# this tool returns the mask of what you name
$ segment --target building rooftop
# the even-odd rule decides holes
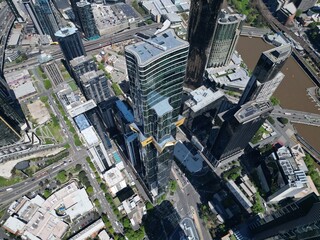
[[[92,100],[89,100],[77,106],[70,109],[68,109],[68,113],[69,113],[71,117],[74,117],[81,114],[94,108],[97,106],[94,100],[90,99]]]
[[[115,102],[116,106],[121,113],[121,114],[125,119],[128,123],[132,123],[134,121],[134,117],[132,113],[129,109],[125,104],[123,101],[119,100],[118,100]]]
[[[89,127],[90,127],[90,123],[89,122],[84,114],[81,114],[77,116],[74,119],[74,120],[80,131],[80,132]]]
[[[265,113],[269,112],[273,110],[273,106],[272,106],[271,102],[267,101],[263,102],[249,102],[241,106],[241,107],[234,115],[239,122],[244,122],[255,118]]]
[[[185,103],[188,107],[192,109],[193,112],[196,112],[202,109],[219,99],[224,96],[224,93],[220,90],[214,92],[209,88],[204,87],[206,86],[201,86],[190,93],[192,97],[192,98],[186,101]]]
[[[142,40],[141,42],[131,45],[125,47],[125,50],[136,56],[139,65],[145,65],[166,53],[176,50],[180,48],[187,47],[189,43],[177,37],[172,29],[167,30],[157,35],[154,35],[150,37],[139,33],[135,36]]]
[[[204,159],[199,154],[193,155],[183,143],[179,142],[177,142],[174,147],[174,157],[178,159],[188,170],[189,172],[193,173],[201,171],[203,167],[203,163]]]
[[[104,72],[102,70],[94,71],[96,70],[84,73],[81,77],[80,75],[80,78],[81,82],[86,83],[93,79],[94,79],[101,76],[102,74],[104,77]]]
[[[288,44],[286,44],[263,52],[263,55],[267,56],[268,58],[274,62],[282,61],[286,59],[291,55],[292,49],[290,45]]]
[[[93,234],[97,233],[102,229],[106,226],[105,225],[101,218],[98,220],[91,224],[87,227],[82,230],[77,234],[69,239],[70,240],[83,240],[90,239],[90,238]]]
[[[61,37],[61,38],[69,36],[74,34],[78,31],[77,28],[73,27],[64,27],[66,28],[61,28],[60,30],[55,33],[56,38],[57,37]]]
[[[114,186],[117,186],[118,191],[119,191],[127,186],[126,185],[124,178],[122,174],[118,168],[114,167],[109,170],[103,175],[107,185],[111,188]]]
[[[240,21],[244,21],[246,18],[246,16],[242,14],[230,14],[226,12],[228,11],[222,10],[220,13],[218,21],[219,24],[231,24],[236,23]]]
[[[71,66],[74,67],[78,66],[78,65],[88,61],[93,60],[91,56],[80,56],[78,57],[77,57],[71,60],[70,63]]]
[[[98,144],[100,141],[98,136],[93,126],[91,126],[81,131],[81,133],[83,136],[85,140],[88,147]]]
[[[80,7],[91,6],[91,2],[90,4],[89,2],[85,0],[80,0],[82,1],[76,2],[77,7]]]

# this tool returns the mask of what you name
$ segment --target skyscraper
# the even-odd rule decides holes
[[[13,108],[8,102],[6,96],[3,96],[0,92],[0,147],[12,144],[18,141],[21,137],[21,126],[25,123],[23,119]]]
[[[39,19],[39,20],[42,24],[43,29],[45,33],[51,36],[51,38],[55,40],[55,34],[59,29],[58,23],[56,19],[56,17],[52,9],[51,1],[49,0],[37,0],[35,6],[35,10]]]
[[[263,52],[259,59],[250,79],[239,101],[240,106],[241,105],[251,100],[264,101],[269,99],[284,78],[284,74],[280,72],[281,69],[285,62],[291,54],[291,45],[285,45]]]
[[[80,34],[77,29],[78,28],[62,28],[62,29],[56,32],[55,35],[62,51],[64,55],[66,61],[69,63],[69,61],[75,58],[86,54],[80,35]]]
[[[312,193],[301,199],[295,202],[291,203],[284,207],[277,210],[274,214],[265,216],[259,219],[257,217],[249,226],[253,236],[249,239],[257,240],[272,239],[320,239],[320,217],[320,202],[319,197]]]
[[[70,0],[71,7],[74,14],[75,19],[74,20],[74,21],[80,28],[80,22],[78,10],[77,6],[77,2],[81,1],[79,0]]]
[[[81,1],[76,3],[77,7],[78,14],[81,28],[84,34],[86,39],[91,40],[99,38],[99,34],[95,21],[91,5],[92,4],[85,0],[81,0]]]
[[[221,11],[217,23],[212,42],[211,49],[207,65],[207,67],[221,67],[229,64],[231,58],[236,46],[241,30],[243,21],[245,20],[245,16],[238,14],[229,14],[224,11]]]
[[[251,101],[241,106],[237,106],[230,110],[222,113],[218,115],[217,121],[220,128],[218,133],[212,144],[209,148],[211,153],[215,159],[212,159],[213,164],[216,166],[221,162],[226,159],[237,158],[242,154],[244,149],[263,123],[269,115],[273,109],[273,107],[270,101],[260,102]]]
[[[29,0],[24,0],[22,1],[33,23],[36,30],[39,35],[43,35],[45,34],[45,30],[43,26],[44,23],[42,22],[35,10],[33,2]]]
[[[189,16],[188,33],[188,41],[190,45],[186,75],[186,84],[191,87],[196,88],[200,86],[202,82],[205,68],[207,61],[208,53],[214,32],[218,17],[221,5],[224,0],[191,0],[191,4]]]
[[[295,0],[292,2],[294,2],[297,8],[298,9],[299,9],[304,12],[305,11],[306,11],[312,7],[317,3],[317,0]]]
[[[19,22],[23,22],[24,20],[19,11],[20,10],[21,10],[20,8],[15,5],[20,3],[18,2],[20,1],[6,0],[11,11],[17,20]]]
[[[93,71],[85,73],[80,77],[81,84],[85,95],[88,99],[93,99],[97,104],[103,101],[108,99],[110,96],[110,92],[105,74],[102,70],[98,70],[100,71]]]
[[[126,47],[125,52],[130,88],[130,96],[133,102],[135,123],[131,125],[133,131],[139,133],[140,149],[140,154],[143,164],[142,176],[147,186],[155,198],[165,191],[168,183],[173,156],[173,149],[175,142],[176,126],[183,123],[179,116],[182,94],[182,87],[185,74],[189,44],[177,37],[172,29],[171,29],[150,37],[138,33],[141,42]]]

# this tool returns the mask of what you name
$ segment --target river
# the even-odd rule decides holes
[[[282,72],[286,75],[284,79],[274,94],[280,101],[280,105],[284,108],[315,113],[320,114],[319,110],[307,95],[306,89],[310,87],[315,86],[312,81],[295,60],[291,56],[282,68]],[[241,55],[244,61],[248,66],[249,69],[253,70],[262,52],[273,47],[259,38],[250,38],[241,36],[237,45],[237,50]],[[311,126],[299,124],[293,124],[299,134],[311,145],[320,152],[320,127]]]

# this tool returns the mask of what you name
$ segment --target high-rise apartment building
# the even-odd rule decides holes
[[[55,34],[59,29],[58,23],[55,15],[52,8],[51,0],[36,0],[35,8],[36,14],[42,24],[43,29],[46,34],[50,35],[53,40],[55,40]]]
[[[150,37],[138,34],[142,41],[136,44],[130,45],[125,48],[125,54],[130,87],[130,96],[133,103],[135,123],[131,124],[133,131],[139,133],[140,149],[140,153],[143,165],[142,177],[147,186],[155,198],[165,191],[168,183],[173,156],[173,150],[175,142],[176,126],[182,124],[184,120],[179,118],[179,110],[181,105],[182,91],[182,87],[185,74],[189,45],[187,42],[182,40],[177,37],[172,29],[170,29]]]
[[[280,72],[281,69],[291,54],[291,45],[285,45],[263,52],[259,59],[250,79],[239,101],[240,105],[252,100],[262,101],[269,100],[283,79],[284,78],[284,74]]]
[[[190,45],[186,75],[186,84],[192,88],[196,88],[200,86],[203,80],[204,71],[206,66],[207,62],[208,53],[216,25],[217,23],[218,17],[223,0],[191,0],[191,4],[190,8],[188,30],[188,41]]]
[[[91,5],[92,4],[85,0],[81,0],[81,1],[76,3],[77,7],[78,10],[77,10],[79,18],[81,28],[84,34],[86,39],[91,40],[99,38],[99,32],[96,26],[96,25],[92,9]]]
[[[222,113],[218,115],[217,123],[220,127],[217,135],[213,141],[213,145],[209,146],[211,154],[213,155],[215,159],[212,159],[213,164],[216,166],[223,161],[231,158],[235,159],[241,155],[242,155],[244,149],[272,111],[273,107],[270,101],[260,102],[251,101],[241,106],[238,106],[228,111]]]
[[[81,39],[80,34],[77,28],[73,28],[69,27],[70,28],[63,28],[55,33],[55,35],[66,60],[68,62],[73,59],[80,56],[86,55],[86,53]]]
[[[44,24],[41,20],[35,10],[33,2],[30,0],[24,0],[22,1],[25,7],[25,8],[29,15],[33,23],[36,30],[39,35],[43,35],[46,34],[43,25]]]
[[[89,99],[93,99],[97,104],[103,101],[108,99],[110,96],[110,91],[108,86],[108,82],[106,78],[105,73],[101,70],[97,70],[99,71],[93,71],[85,73],[80,77],[81,84],[84,92],[84,95]]]
[[[242,25],[245,19],[245,15],[235,14],[229,14],[224,11],[221,11],[218,19],[213,38],[210,53],[208,60],[207,67],[221,67],[229,64],[233,53],[235,49],[241,31]]]
[[[88,56],[80,56],[71,60],[70,63],[71,68],[73,77],[79,85],[80,83],[80,78],[84,73],[92,71],[97,71],[97,66],[92,57]]]
[[[320,202],[319,197],[312,193],[301,199],[295,202],[291,203],[284,207],[277,210],[274,214],[265,216],[262,218],[256,218],[249,226],[253,236],[249,239],[257,240],[274,239],[320,239]]]

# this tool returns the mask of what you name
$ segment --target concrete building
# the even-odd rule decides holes
[[[284,78],[284,74],[280,72],[280,71],[286,60],[290,57],[291,53],[291,45],[285,45],[263,52],[259,59],[250,79],[239,101],[239,106],[247,102],[252,100],[261,101],[268,101]]]
[[[252,101],[240,106],[235,107],[225,112],[218,114],[217,125],[220,126],[217,132],[213,132],[214,136],[211,137],[208,143],[209,149],[214,158],[211,160],[214,166],[218,166],[222,161],[236,159],[243,154],[244,149],[257,131],[262,125],[273,109],[272,103],[268,101],[262,102],[256,102]]]
[[[78,28],[73,28],[69,27],[67,28],[63,28],[56,32],[55,35],[66,60],[68,62],[73,59],[80,56],[86,56],[86,53],[81,39],[80,34],[77,29]]]
[[[76,3],[77,7],[77,12],[79,19],[81,28],[84,34],[86,39],[91,40],[93,40],[99,38],[99,34],[95,21],[91,5],[92,4],[85,0],[82,0]]]
[[[186,73],[186,84],[194,88],[201,86],[203,79],[204,72],[207,62],[208,55],[212,39],[218,19],[219,11],[223,2],[222,0],[212,0],[208,1],[202,0],[195,0],[191,1],[191,5],[189,14],[188,35],[188,41],[190,45],[187,68]]]
[[[147,186],[155,198],[165,192],[169,179],[170,170],[173,156],[173,147],[175,143],[176,126],[181,125],[184,120],[179,115],[182,96],[182,86],[184,78],[189,45],[187,42],[177,38],[173,30],[171,29],[150,37],[143,35],[138,36],[142,41],[132,45],[126,46],[125,51],[126,61],[130,86],[130,96],[133,102],[135,123],[131,125],[132,130],[139,135],[140,147],[140,154],[142,158],[143,166],[142,176]]]
[[[74,79],[75,79],[78,84],[79,86],[80,84],[80,76],[87,72],[93,71],[97,71],[97,68],[96,63],[95,63],[93,58],[89,56],[82,56],[84,55],[71,59],[70,64]]]
[[[94,71],[88,72],[84,74],[80,77],[80,81],[85,95],[87,99],[93,99],[97,104],[103,101],[108,99],[110,96],[110,92],[107,79],[104,72],[101,70],[97,70],[99,71]]]
[[[115,168],[112,168],[103,174],[103,176],[108,187],[111,192],[111,193],[114,197],[120,190],[124,189],[127,185],[125,180],[122,174],[118,168],[117,167],[113,167]]]
[[[60,70],[56,62],[55,61],[51,61],[46,63],[45,63],[41,65],[41,66],[45,73],[49,78],[54,85],[54,86],[58,86],[60,84],[64,82],[64,79]]]
[[[242,27],[242,25],[246,17],[244,15],[236,14],[229,14],[225,11],[221,11],[219,16],[213,37],[212,42],[209,58],[208,59],[207,68],[214,67],[214,68],[228,65],[234,52]]]

